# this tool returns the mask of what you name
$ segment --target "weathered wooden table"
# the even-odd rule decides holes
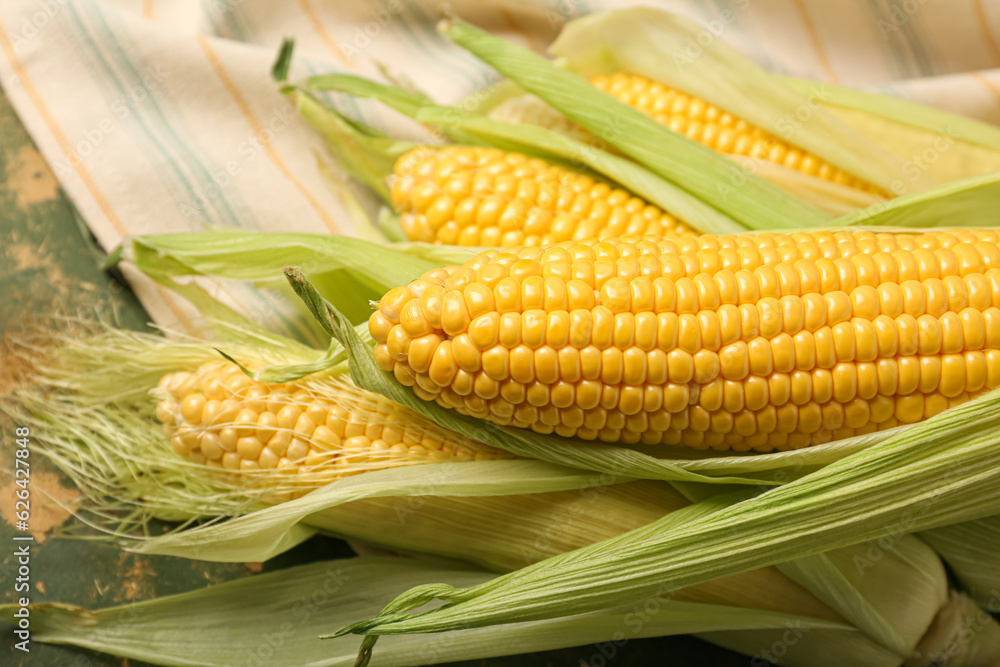
[[[145,328],[147,315],[129,290],[100,269],[103,255],[59,187],[54,176],[24,130],[5,96],[0,92],[0,246],[3,250],[0,278],[0,336],[18,336],[21,332],[52,328],[52,314],[87,314],[99,310],[116,313],[121,326]],[[95,609],[184,591],[314,560],[352,556],[352,550],[341,540],[318,536],[268,563],[222,564],[126,553],[107,543],[57,537],[59,532],[76,520],[60,504],[71,504],[75,494],[70,482],[37,456],[32,462],[33,498],[39,503],[44,493],[54,499],[32,506],[31,527],[38,544],[33,551],[30,596],[33,601],[60,601]],[[467,662],[462,665],[540,667],[544,666],[623,667],[666,664],[678,667],[743,667],[762,663],[691,637],[634,640],[613,649],[590,646],[526,655]],[[0,623],[0,664],[28,667],[96,667],[145,664],[78,649],[33,643],[29,654],[15,649],[11,627]],[[0,602],[15,600],[13,557],[13,487],[7,471],[13,470],[11,424],[3,422],[0,449],[0,545]],[[0,345],[0,397],[8,392],[15,362]]]

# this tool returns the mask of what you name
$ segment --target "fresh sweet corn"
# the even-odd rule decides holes
[[[301,489],[313,489],[345,476],[375,469],[434,462],[504,459],[512,456],[436,426],[411,410],[372,393],[361,390],[343,378],[331,378],[321,382],[270,384],[254,381],[231,362],[213,361],[205,363],[193,373],[180,372],[163,375],[156,392],[160,399],[155,412],[176,453],[196,463],[242,472],[276,469],[294,474]]]
[[[834,232],[656,237],[562,243],[552,247],[485,251],[461,266],[435,270],[384,295],[369,321],[377,363],[425,399],[489,421],[589,440],[764,451],[797,448],[923,420],[1000,383],[1000,233],[979,229],[921,234]]]
[[[416,148],[397,160],[392,188],[392,203],[400,215],[400,224],[409,240],[464,246],[536,246],[588,238],[606,238],[634,234],[673,234],[690,233],[689,229],[670,215],[623,190],[593,177],[535,158],[491,148],[450,146]]]
[[[640,75],[626,72],[591,77],[591,83],[597,88],[610,94],[620,101],[644,113],[672,130],[719,152],[752,157],[775,163],[802,173],[860,190],[886,195],[880,189],[805,151],[713,105]]]

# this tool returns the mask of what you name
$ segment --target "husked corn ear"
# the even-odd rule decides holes
[[[640,75],[624,72],[595,76],[590,80],[593,85],[624,103],[640,111],[673,130],[718,152],[752,157],[775,163],[803,173],[860,190],[886,195],[882,190],[803,150],[713,105]]]
[[[234,471],[283,470],[298,476],[303,487],[316,488],[344,476],[375,469],[424,463],[512,458],[509,454],[442,429],[407,408],[358,388],[344,379],[328,379],[321,382],[270,384],[253,381],[232,362],[207,362],[193,373],[181,372],[164,375],[158,386],[159,402],[155,413],[177,454],[195,462]]]
[[[630,234],[671,234],[690,233],[689,229],[670,215],[623,190],[589,176],[526,155],[489,148],[450,146],[418,148],[400,157],[396,163],[391,196],[404,232],[410,240],[464,246],[538,246],[577,239],[614,237]]]
[[[635,237],[481,253],[461,267],[438,269],[384,295],[369,321],[377,363],[424,399],[501,424],[592,440],[678,444],[701,448],[767,451],[796,448],[923,420],[1000,383],[1000,233],[979,229],[914,235],[862,232]]]

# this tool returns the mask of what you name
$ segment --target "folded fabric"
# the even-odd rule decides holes
[[[316,155],[325,156],[323,144],[278,91],[268,72],[284,36],[298,40],[291,78],[332,71],[381,76],[382,70],[446,103],[455,101],[489,84],[497,75],[435,32],[441,9],[439,0],[301,0],[279,3],[262,0],[9,0],[0,7],[0,83],[66,192],[100,243],[110,250],[127,235],[202,229],[208,227],[353,234],[353,222],[317,169]],[[1000,3],[988,0],[930,3],[920,0],[867,3],[832,3],[821,0],[728,1],[660,0],[654,3],[701,22],[706,27],[694,50],[724,39],[772,71],[853,86],[868,87],[1000,124]],[[450,0],[452,13],[542,52],[568,19],[626,3],[608,0]],[[182,327],[194,314],[189,305],[132,271],[127,276],[155,323]],[[331,96],[338,110],[405,137],[419,136],[421,129],[374,105]],[[228,284],[224,296],[248,313],[271,305],[266,296]]]

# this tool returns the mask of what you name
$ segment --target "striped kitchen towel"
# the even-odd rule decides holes
[[[295,36],[298,45],[291,78],[333,71],[379,76],[381,68],[448,103],[491,83],[490,70],[436,33],[440,0],[6,0],[0,6],[0,83],[68,195],[101,244],[109,250],[130,234],[220,228],[353,234],[351,219],[318,173],[314,155],[323,145],[272,83],[268,72],[283,36]],[[1000,0],[873,0],[851,3],[822,0],[646,0],[692,18],[769,70],[847,85],[872,88],[1000,124]],[[542,52],[566,21],[590,12],[630,3],[607,0],[449,0],[454,14]],[[140,277],[128,276],[155,323],[172,327],[191,318],[190,306]],[[374,105],[331,97],[337,108],[366,122],[410,137],[420,130]],[[247,311],[266,296],[230,284],[223,295]]]

